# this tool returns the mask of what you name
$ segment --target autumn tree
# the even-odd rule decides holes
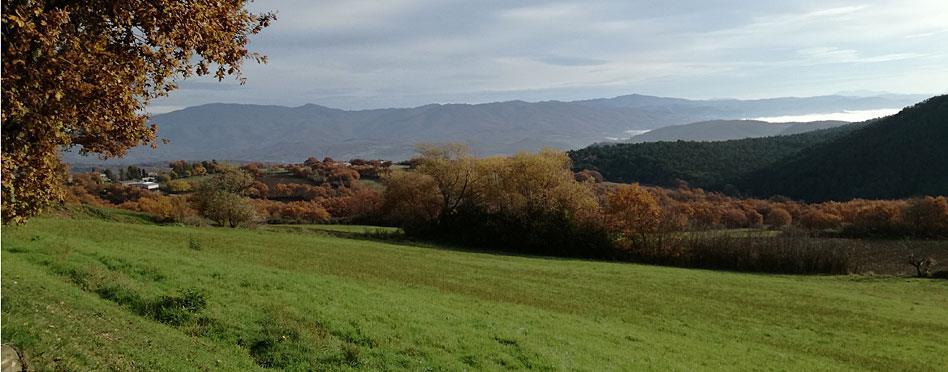
[[[937,237],[948,237],[948,198],[943,196],[937,197],[913,198],[903,210],[902,216],[903,222],[910,231],[917,235]]]
[[[647,238],[647,234],[655,231],[661,221],[661,210],[656,200],[643,188],[637,184],[622,185],[609,192],[604,209],[604,214],[609,228],[634,245],[644,243]]]
[[[196,75],[212,75],[220,80],[230,75],[241,79],[242,63],[248,59],[264,63],[265,57],[247,50],[249,36],[258,33],[275,18],[271,13],[252,13],[246,9],[247,1],[148,0],[105,1],[4,0],[2,8],[2,217],[4,222],[22,222],[63,196],[63,167],[59,155],[62,149],[80,145],[79,153],[95,153],[105,158],[121,156],[130,148],[142,144],[155,144],[157,127],[148,124],[146,112],[149,102],[174,90],[177,80]]]
[[[802,213],[798,221],[800,225],[808,229],[817,230],[833,229],[839,227],[842,221],[842,217],[828,213],[818,208],[813,208],[803,213]]]
[[[428,175],[436,184],[438,193],[441,197],[442,213],[449,215],[456,213],[463,203],[470,201],[474,198],[478,189],[479,176],[476,159],[470,155],[468,147],[460,142],[440,145],[424,144],[417,146],[420,156],[414,159],[418,164],[417,172]]]
[[[443,205],[443,199],[439,196],[437,182],[431,176],[414,172],[394,171],[382,178],[382,182],[386,187],[382,198],[381,207],[382,213],[406,229],[421,228],[432,223],[440,216]]]
[[[792,217],[790,213],[786,210],[781,208],[772,208],[765,217],[765,222],[769,225],[774,228],[782,228],[790,225],[792,221]]]

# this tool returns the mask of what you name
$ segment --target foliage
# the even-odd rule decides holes
[[[569,168],[569,158],[561,152],[545,150],[535,154],[523,153],[504,158],[473,159],[462,145],[422,146],[420,156],[414,160],[418,167],[412,172],[393,172],[385,181],[386,187],[382,208],[389,220],[403,227],[408,234],[432,237],[460,244],[531,253],[570,256],[601,257],[614,256],[612,245],[600,223],[598,202],[591,183],[578,183]]]
[[[196,193],[194,197],[197,209],[204,217],[209,219],[221,226],[228,226],[234,228],[253,221],[256,217],[256,213],[255,209],[249,200],[234,193],[217,190],[215,191],[204,191]]]
[[[643,188],[637,184],[617,186],[607,194],[605,206],[603,212],[610,230],[620,235],[623,239],[636,244],[644,244],[648,234],[656,232],[660,222],[661,210],[656,200]]]
[[[428,175],[412,173],[401,171],[394,171],[381,179],[386,188],[382,199],[381,212],[389,219],[409,230],[422,229],[426,226],[435,222],[441,213],[444,200],[438,196],[438,187],[434,178]]]
[[[171,180],[165,184],[168,192],[177,194],[180,193],[186,193],[192,191],[192,186],[191,182],[186,181],[182,180]]]
[[[944,144],[948,136],[948,126],[945,119],[948,115],[948,95],[934,97],[891,116],[870,122],[844,136],[836,137],[781,160],[769,167],[744,175],[733,183],[750,194],[762,196],[779,194],[809,201],[848,200],[855,198],[884,199],[924,195],[948,195],[948,160],[948,147]]]
[[[772,208],[765,217],[765,223],[773,228],[782,228],[790,225],[792,221],[792,217],[790,213],[784,209],[780,208]]]
[[[192,199],[198,212],[203,216],[222,226],[236,227],[253,221],[256,217],[256,210],[247,197],[241,196],[248,191],[254,182],[252,176],[240,169],[227,169],[202,183],[193,195]]]
[[[796,135],[713,142],[659,142],[594,146],[570,152],[577,170],[597,170],[609,181],[674,186],[679,179],[692,185],[734,195],[766,197],[781,195],[813,202],[850,200],[856,198],[885,199],[948,194],[948,150],[944,143],[948,130],[944,119],[948,114],[948,96],[936,96],[887,118]]]
[[[844,135],[856,129],[859,125],[848,125],[841,127],[794,135],[711,142],[654,142],[630,144],[595,145],[579,150],[568,152],[576,170],[591,170],[599,172],[604,179],[613,182],[652,184],[662,186],[675,186],[681,179],[694,186],[720,191],[737,192],[731,185],[740,177],[751,172],[768,167],[782,159],[815,145]]]
[[[257,214],[265,217],[266,221],[270,223],[325,223],[330,221],[330,213],[322,206],[318,202],[308,201],[278,202],[259,200],[254,200],[254,204],[257,210]]]
[[[934,197],[928,196],[923,198],[917,198],[911,199],[903,210],[901,216],[906,228],[917,236],[928,237],[935,237],[948,238],[948,199],[944,196]]]
[[[229,75],[241,76],[242,63],[247,57],[261,62],[265,58],[247,50],[248,36],[259,32],[274,19],[272,14],[254,14],[245,9],[245,2],[155,0],[151,1],[48,1],[12,0],[3,2],[2,31],[2,87],[2,177],[3,222],[21,222],[63,197],[60,150],[78,145],[81,153],[97,153],[104,157],[122,156],[130,147],[155,141],[156,127],[147,125],[146,107],[152,99],[166,95],[175,88],[176,78],[212,74],[220,80]]]

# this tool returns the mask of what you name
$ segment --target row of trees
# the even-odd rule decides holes
[[[196,212],[220,224],[235,225],[248,221],[293,222],[324,222],[330,219],[392,224],[404,227],[408,232],[476,244],[495,244],[490,239],[502,239],[513,244],[545,245],[544,237],[530,236],[545,231],[549,233],[583,230],[583,239],[605,235],[625,246],[663,243],[668,234],[690,231],[747,228],[797,229],[856,237],[910,237],[931,238],[948,237],[948,202],[945,197],[926,197],[903,200],[860,200],[807,204],[783,198],[761,199],[742,199],[690,187],[682,181],[674,188],[665,188],[603,183],[597,172],[585,171],[574,174],[569,169],[570,161],[563,153],[549,150],[534,154],[478,159],[470,156],[463,145],[424,146],[410,169],[383,172],[384,194],[356,182],[349,184],[277,183],[271,186],[262,181],[263,171],[246,166],[239,169],[214,164],[215,176],[200,184],[174,179],[164,185],[172,194],[183,194],[192,201]],[[76,184],[85,190],[83,199],[97,198],[114,205],[137,200],[149,194],[140,190],[116,185],[100,185],[98,178],[78,176]],[[331,170],[345,167],[341,162],[310,160],[300,166],[308,169]],[[500,234],[484,234],[479,229],[492,229],[499,226],[507,230]],[[203,164],[180,162],[194,168]],[[236,203],[253,207],[234,207]],[[557,241],[572,241],[560,236]]]
[[[481,159],[470,157],[463,145],[423,146],[412,171],[395,171],[382,179],[386,187],[379,213],[388,222],[401,226],[409,233],[467,244],[496,247],[546,254],[581,256],[611,256],[632,250],[667,246],[681,240],[682,232],[744,228],[801,229],[820,233],[864,237],[901,237],[948,238],[948,201],[944,196],[888,201],[857,200],[841,203],[804,204],[783,198],[764,199],[741,199],[689,187],[682,182],[675,188],[642,187],[636,184],[606,184],[593,172],[571,173],[569,159],[561,152],[546,150],[539,153]]]

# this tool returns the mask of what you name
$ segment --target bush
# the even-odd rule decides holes
[[[192,183],[182,180],[172,180],[166,183],[166,187],[168,192],[176,194],[179,193],[186,193],[192,191]]]
[[[277,202],[257,201],[255,204],[260,215],[266,216],[267,221],[271,223],[326,223],[330,221],[330,214],[319,204],[315,202],[303,201],[288,202],[286,203]]]
[[[803,213],[798,220],[798,223],[805,228],[815,230],[822,230],[840,228],[843,219],[839,216],[827,213],[818,209],[812,209]]]
[[[204,294],[192,289],[187,289],[176,295],[168,295],[162,296],[152,301],[144,303],[142,307],[138,309],[141,315],[149,317],[159,322],[172,325],[180,325],[190,321],[193,315],[202,311],[206,306],[207,303]]]
[[[893,237],[905,234],[901,222],[901,207],[892,203],[878,202],[874,202],[857,210],[850,225],[846,229],[846,233],[850,235],[876,237]]]
[[[150,214],[156,217],[158,222],[182,222],[196,215],[196,212],[184,198],[154,194],[139,199],[134,208],[128,208]]]
[[[902,220],[905,227],[910,234],[921,237],[942,238],[948,237],[948,198],[942,196],[937,198],[928,196],[930,197],[911,199],[902,211]]]
[[[851,249],[843,241],[821,240],[802,235],[785,234],[777,237],[736,237],[726,233],[716,232],[700,233],[694,232],[665,246],[653,246],[649,248],[632,251],[632,259],[645,262],[678,266],[743,271],[791,274],[844,274],[856,271]]]
[[[792,221],[792,215],[784,209],[780,208],[772,208],[767,214],[765,218],[765,222],[773,228],[782,228],[790,225]]]

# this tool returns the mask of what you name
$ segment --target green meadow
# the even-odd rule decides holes
[[[378,240],[375,227],[283,226],[254,229],[204,228],[153,224],[140,215],[112,210],[36,217],[23,226],[2,227],[2,341],[19,347],[34,370],[250,370],[268,368],[295,370],[511,370],[812,370],[943,370],[948,364],[948,281],[875,276],[785,276],[722,272],[619,263],[494,254]]]

